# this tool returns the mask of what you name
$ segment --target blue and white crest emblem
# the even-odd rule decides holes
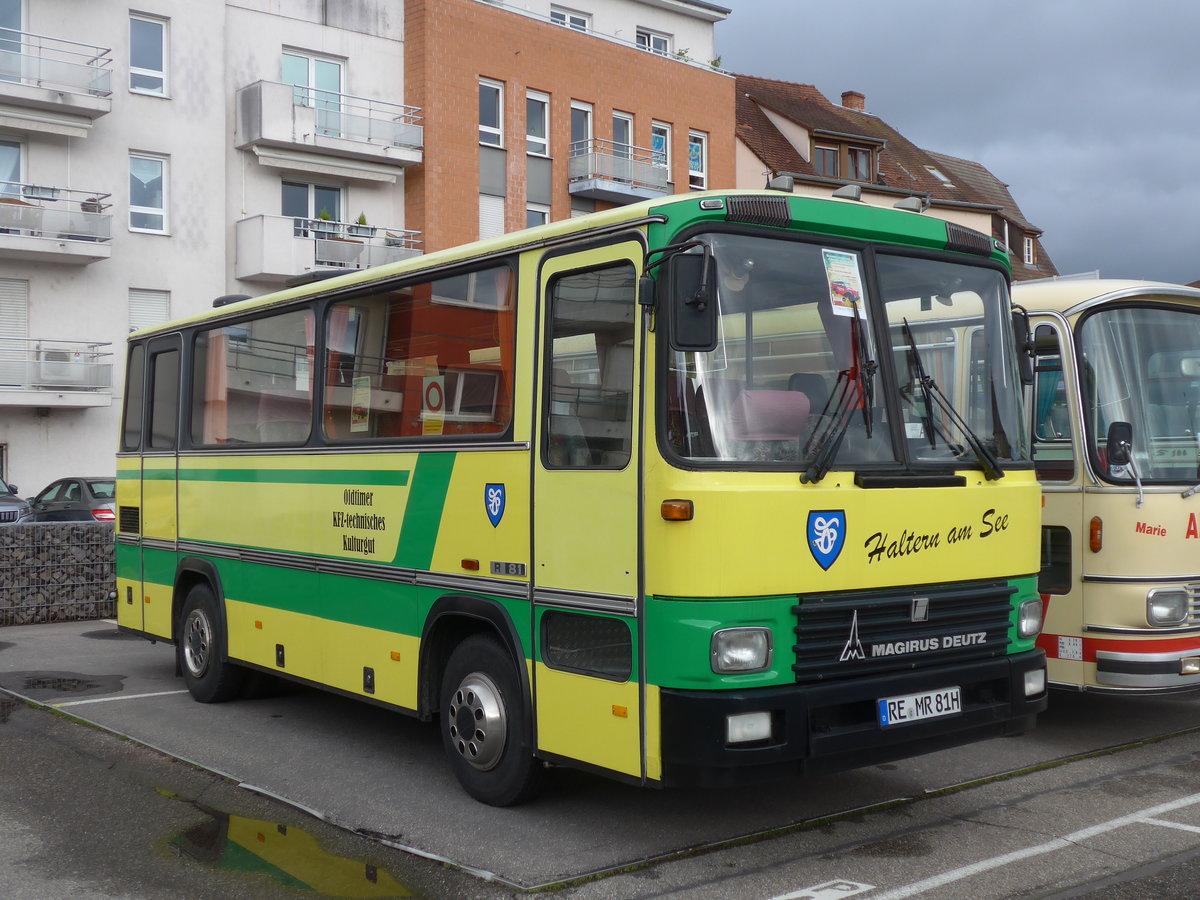
[[[808,547],[814,558],[824,570],[828,570],[841,553],[845,540],[846,518],[843,509],[834,511],[810,511],[807,523],[807,537]]]
[[[497,527],[505,512],[506,496],[505,485],[490,483],[485,485],[485,506],[488,517],[493,527]]]

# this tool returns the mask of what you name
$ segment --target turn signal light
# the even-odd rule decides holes
[[[692,501],[683,499],[663,500],[660,510],[662,519],[669,521],[691,521],[694,516],[694,509]]]
[[[1089,539],[1089,547],[1092,552],[1097,553],[1102,549],[1103,537],[1103,525],[1102,520],[1099,516],[1095,516],[1090,520]]]

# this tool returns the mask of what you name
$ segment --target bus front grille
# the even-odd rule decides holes
[[[1005,580],[951,585],[921,586],[830,594],[801,595],[792,612],[797,616],[794,672],[797,683],[812,683],[884,674],[1002,656],[1010,643],[1011,601],[1015,588]]]

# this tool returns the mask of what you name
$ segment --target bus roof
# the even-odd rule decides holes
[[[1148,300],[1157,298],[1200,300],[1200,289],[1172,283],[1137,280],[1097,279],[1067,279],[1054,281],[1039,281],[1013,284],[1013,302],[1027,308],[1030,312],[1045,311],[1058,312],[1068,317],[1097,304],[1133,298]]]
[[[437,269],[556,242],[581,232],[613,229],[661,216],[665,222],[673,209],[686,205],[696,218],[724,219],[724,206],[704,213],[697,205],[704,199],[742,196],[788,200],[794,216],[807,220],[815,232],[879,240],[892,239],[905,244],[941,249],[947,245],[947,221],[907,211],[871,206],[851,199],[806,197],[769,190],[713,190],[671,195],[512,232],[388,264],[356,270],[299,284],[135,331],[130,339],[172,330],[183,325],[239,315],[248,311],[335,290],[341,290],[383,279]],[[992,250],[992,258],[1004,258],[998,250]]]

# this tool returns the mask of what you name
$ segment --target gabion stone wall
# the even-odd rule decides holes
[[[115,617],[114,529],[112,523],[64,522],[0,527],[0,626]]]

